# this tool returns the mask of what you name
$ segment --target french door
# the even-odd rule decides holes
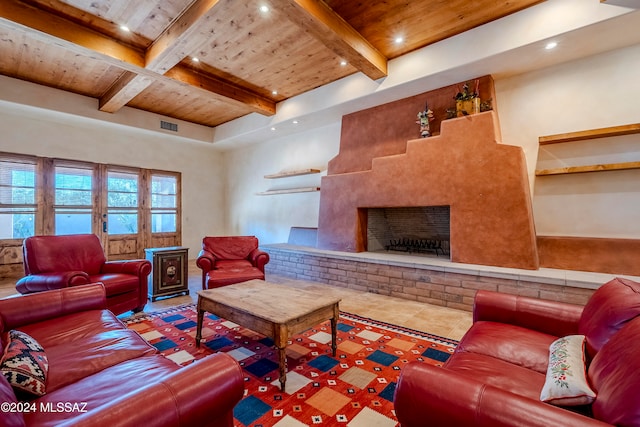
[[[144,257],[144,248],[181,246],[181,173],[162,171],[0,152],[0,277],[10,277],[19,276],[23,270],[22,259],[22,246],[24,238],[35,235],[94,233],[99,236],[108,259],[128,259]]]
[[[146,243],[146,234],[144,230],[143,185],[140,171],[102,165],[100,174],[103,178],[101,191],[99,231],[105,246],[105,251],[110,258],[129,259],[142,257]]]
[[[177,246],[181,244],[180,212],[180,174],[176,173],[118,166],[59,160],[53,160],[50,177],[53,184],[49,196],[53,213],[45,221],[47,234],[69,234],[94,233],[101,239],[105,253],[109,259],[131,259],[144,257],[144,249],[149,247]]]

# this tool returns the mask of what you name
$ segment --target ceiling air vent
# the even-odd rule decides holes
[[[172,131],[177,132],[178,130],[178,124],[165,121],[161,121],[160,123],[161,125],[161,129],[169,130]]]

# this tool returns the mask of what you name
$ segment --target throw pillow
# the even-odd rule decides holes
[[[42,346],[31,336],[21,331],[11,330],[9,333],[9,340],[6,351],[0,363],[0,371],[6,378],[16,392],[22,391],[37,396],[41,396],[45,394],[46,390],[46,379],[48,371],[48,359]]]
[[[586,405],[592,403],[596,396],[587,382],[584,352],[586,339],[584,335],[572,335],[557,339],[550,346],[549,360],[545,382],[540,397],[541,401],[560,406],[571,406]]]

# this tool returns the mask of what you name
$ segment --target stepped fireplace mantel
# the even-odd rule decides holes
[[[493,111],[442,121],[440,135],[407,141],[405,153],[374,158],[368,170],[331,173],[322,178],[318,233],[318,248],[351,252],[367,251],[367,217],[369,208],[433,206],[450,206],[450,259],[455,262],[532,269],[539,267],[535,232],[526,164],[521,147],[502,144],[497,114]]]

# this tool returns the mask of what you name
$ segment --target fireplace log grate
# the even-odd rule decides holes
[[[404,238],[400,239],[391,239],[388,245],[384,246],[386,250],[402,251],[411,253],[416,252],[434,252],[438,257],[441,252],[445,256],[445,247],[448,247],[448,241],[446,241],[435,239],[415,239]]]

